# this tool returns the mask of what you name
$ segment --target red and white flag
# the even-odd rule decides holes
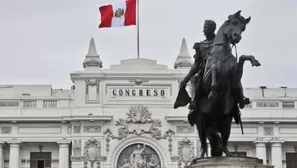
[[[136,25],[136,0],[124,0],[121,2],[119,2],[112,4],[99,7],[99,9],[101,16],[101,22],[99,26],[99,28],[113,27],[120,27],[125,26]]]

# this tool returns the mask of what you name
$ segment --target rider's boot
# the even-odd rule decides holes
[[[249,98],[247,98],[242,95],[241,94],[239,102],[239,106],[242,110],[244,107],[244,106],[251,103]]]
[[[238,88],[235,90],[235,96],[238,101],[238,102],[240,109],[243,109],[245,105],[250,104],[250,99],[245,97],[243,94],[243,90],[241,82],[238,84]]]

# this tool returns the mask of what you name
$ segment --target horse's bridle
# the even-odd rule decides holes
[[[214,46],[218,45],[222,45],[226,46],[230,40],[230,35],[233,29],[231,27],[229,31],[226,39],[225,42],[221,43],[217,43],[212,45],[212,46],[209,50],[209,52],[207,56],[206,56],[204,60],[206,61],[206,59],[210,56],[210,52]],[[236,44],[234,44],[236,43],[232,44],[231,49],[231,53],[232,51],[233,46],[235,49],[236,60],[238,63],[238,56]]]

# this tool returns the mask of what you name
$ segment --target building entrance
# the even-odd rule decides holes
[[[30,168],[51,168],[51,152],[31,152],[30,155]]]
[[[286,167],[289,168],[297,168],[297,153],[286,153]]]
[[[40,168],[45,168],[44,165],[44,160],[38,160],[37,167]]]

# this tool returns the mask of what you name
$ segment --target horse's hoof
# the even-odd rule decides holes
[[[255,67],[261,66],[260,62],[257,60],[253,60],[252,62],[252,66],[257,66]]]

